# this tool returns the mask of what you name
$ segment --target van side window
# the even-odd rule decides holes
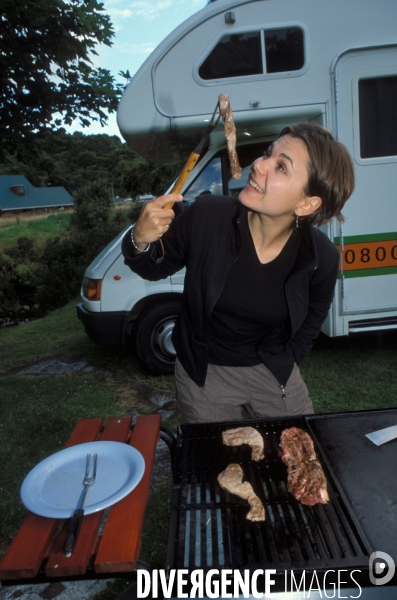
[[[296,28],[289,29],[265,30],[266,71],[268,73],[273,73],[300,70],[304,64],[303,30]]]
[[[192,204],[198,197],[208,194],[221,195],[223,194],[222,171],[221,160],[220,156],[216,156],[210,161],[184,194],[184,200],[183,202],[185,206]]]
[[[260,31],[242,32],[223,36],[204,61],[199,69],[199,76],[204,80],[208,80],[257,75],[261,75],[300,70],[304,64],[304,46],[303,31],[298,28],[285,28]],[[264,34],[264,56],[262,46],[262,38]]]
[[[369,158],[391,156],[397,155],[397,76],[389,76],[376,78],[359,80],[358,93],[359,91],[359,117],[360,139],[360,154],[361,158]]]
[[[199,72],[200,77],[206,80],[233,77],[262,74],[263,70],[260,32],[239,33],[225,36],[224,35],[200,67]]]

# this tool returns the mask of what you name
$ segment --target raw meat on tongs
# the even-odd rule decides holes
[[[236,129],[233,118],[233,113],[230,104],[230,97],[226,94],[220,94],[218,98],[220,112],[224,123],[224,131],[227,143],[227,146],[230,163],[231,172],[233,179],[237,180],[241,179],[242,171],[241,167],[239,163],[236,148]]]
[[[265,511],[262,502],[255,493],[250,483],[242,481],[243,477],[243,471],[240,465],[232,463],[228,465],[226,469],[218,475],[217,479],[221,487],[230,493],[236,495],[241,498],[248,501],[250,509],[246,516],[247,519],[255,522],[265,520]]]

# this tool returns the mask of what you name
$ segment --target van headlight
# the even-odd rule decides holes
[[[85,277],[83,277],[82,292],[84,297],[91,301],[100,301],[101,297],[101,291],[102,279],[92,279]]]

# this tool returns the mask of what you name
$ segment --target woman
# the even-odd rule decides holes
[[[334,217],[343,221],[341,210],[354,189],[354,174],[351,158],[343,145],[333,139],[327,130],[315,124],[303,124],[285,128],[263,157],[253,163],[247,183],[237,199],[214,196],[202,197],[174,219],[173,210],[164,208],[169,201],[180,202],[183,196],[172,194],[160,197],[145,206],[137,222],[124,236],[123,249],[126,264],[143,278],[157,280],[166,277],[187,266],[181,310],[173,334],[173,342],[177,353],[176,376],[177,403],[185,423],[192,423],[241,419],[241,406],[254,418],[306,414],[313,413],[313,406],[297,366],[308,353],[324,322],[333,297],[340,255],[332,242],[316,226]],[[160,237],[164,246],[164,261],[160,243],[155,243]]]

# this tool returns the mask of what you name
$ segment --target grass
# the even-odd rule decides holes
[[[308,387],[316,412],[333,412],[397,407],[397,381],[394,375],[397,355],[397,340],[396,331],[390,331],[353,334],[349,337],[329,338],[322,335],[316,340],[313,351],[303,362],[301,366],[301,373]]]
[[[86,336],[76,314],[76,301],[62,308],[27,325],[0,330],[0,480],[1,484],[0,507],[0,554],[6,547],[20,525],[25,512],[19,500],[19,489],[25,475],[40,460],[63,447],[79,418],[96,416],[104,418],[124,414],[133,409],[141,413],[155,412],[156,407],[147,400],[146,390],[173,394],[174,380],[172,376],[156,377],[148,375],[135,361],[129,349],[96,345]],[[316,412],[332,412],[391,407],[397,407],[397,380],[394,376],[397,353],[397,337],[394,331],[380,333],[373,332],[332,339],[322,336],[316,341],[312,353],[301,365],[301,372],[310,392]],[[144,525],[141,558],[157,568],[164,568],[170,508],[171,482],[168,477],[154,492],[148,504]],[[83,360],[96,368],[92,373],[77,372],[64,375],[30,376],[17,373],[21,368],[43,360],[55,358],[74,361]],[[121,580],[112,584],[97,596],[95,600],[116,600],[128,582]],[[165,424],[173,431],[181,420],[176,409],[174,417]]]
[[[90,365],[101,367],[127,379],[156,388],[160,391],[173,391],[173,377],[157,377],[151,376],[138,366],[128,347],[115,347],[96,344],[89,339],[77,317],[76,308],[76,302],[71,302],[66,306],[51,313],[45,319],[38,319],[22,326],[0,330],[0,374],[25,365],[52,358],[61,358],[73,360],[86,360]]]
[[[27,237],[33,240],[36,247],[42,246],[46,240],[62,235],[69,225],[71,216],[71,212],[59,212],[61,213],[51,214],[44,218],[43,215],[31,215],[30,218],[19,216],[13,217],[13,219],[7,218],[7,220],[0,219],[0,252],[1,252],[12,246],[16,245],[18,239],[22,237]]]
[[[78,374],[71,377],[58,377],[12,376],[0,379],[1,414],[0,427],[2,442],[0,450],[1,478],[0,510],[1,536],[2,542],[11,541],[16,529],[26,512],[21,503],[16,501],[21,483],[26,475],[35,465],[46,457],[63,448],[75,424],[82,418],[100,417],[105,419],[110,416],[116,416],[121,412],[114,395],[105,385],[105,375],[101,374],[93,376]]]

